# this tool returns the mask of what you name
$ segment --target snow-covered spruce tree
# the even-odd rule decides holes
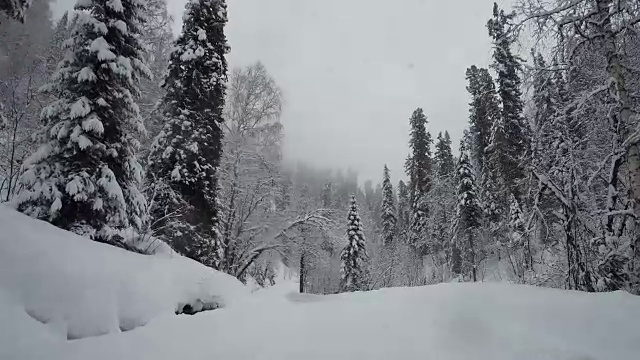
[[[427,119],[422,109],[418,108],[413,113],[410,119],[410,125],[411,127],[409,144],[411,151],[405,165],[405,170],[410,180],[411,217],[408,232],[408,242],[414,249],[419,256],[424,255],[428,250],[426,245],[427,241],[427,236],[429,211],[427,195],[431,189],[432,185],[432,172],[431,145],[432,141],[431,136],[426,129]]]
[[[436,175],[441,178],[449,177],[454,173],[455,169],[455,164],[452,152],[451,145],[451,140],[448,131],[444,131],[444,136],[441,131],[437,137],[435,148],[434,159],[433,159],[436,171]]]
[[[404,239],[406,231],[409,225],[410,219],[410,202],[409,191],[408,187],[403,180],[400,180],[398,184],[398,189],[397,218],[397,223],[396,227],[398,236]]]
[[[469,130],[471,138],[470,148],[468,150],[470,154],[470,160],[475,169],[480,176],[484,173],[485,155],[485,149],[489,146],[492,124],[499,115],[500,110],[494,83],[492,78],[488,70],[484,68],[479,68],[474,65],[467,69],[466,74],[466,78],[468,82],[467,90],[471,96],[469,124]]]
[[[501,187],[495,189],[499,198],[499,206],[505,207],[510,194],[514,195],[519,202],[524,192],[522,182],[526,175],[526,156],[529,146],[529,132],[528,125],[523,115],[524,104],[522,98],[520,73],[521,69],[520,60],[512,53],[511,46],[517,40],[510,30],[511,21],[516,14],[506,14],[494,3],[492,19],[488,21],[487,27],[493,42],[493,67],[497,73],[498,93],[502,106],[500,115],[493,121],[488,152],[489,171],[499,178],[497,185]]]
[[[351,195],[351,203],[347,218],[348,222],[348,226],[346,234],[347,244],[341,254],[341,291],[346,292],[365,290],[367,289],[367,271],[366,267],[367,255],[365,247],[365,237],[359,213],[355,195]]]
[[[464,277],[473,281],[477,281],[477,239],[479,235],[478,231],[481,224],[482,211],[480,207],[474,172],[465,146],[461,144],[459,160],[456,173],[457,189],[457,206],[456,215],[454,223],[454,231],[451,252],[451,266],[455,274],[459,268],[461,273]]]
[[[158,236],[170,243],[177,251],[206,265],[219,268],[223,253],[218,225],[219,220],[218,205],[218,178],[217,169],[221,158],[223,113],[227,67],[225,55],[229,51],[224,33],[224,27],[227,21],[226,5],[223,0],[193,0],[188,2],[181,36],[177,40],[172,53],[167,76],[164,83],[166,94],[163,100],[165,124],[155,143],[151,154],[148,174],[157,191],[150,213]]]
[[[44,130],[40,135],[41,147],[24,164],[25,171],[21,178],[23,189],[17,197],[17,208],[30,216],[45,220],[59,227],[101,241],[114,242],[114,232],[126,228],[140,229],[146,209],[146,201],[138,187],[143,172],[136,156],[137,142],[134,134],[144,130],[135,100],[138,95],[138,82],[141,76],[148,75],[149,71],[143,60],[138,34],[144,3],[139,0],[82,0],[75,6],[79,16],[68,45],[69,50],[50,83],[43,88],[55,97],[54,101],[43,110]]]
[[[396,237],[397,232],[396,227],[397,220],[396,215],[396,207],[394,201],[393,187],[390,179],[390,175],[388,167],[385,164],[383,173],[382,194],[381,216],[382,234],[383,242],[385,246],[390,246]]]
[[[441,281],[444,275],[447,255],[451,237],[451,226],[455,212],[455,182],[454,178],[455,168],[455,163],[451,148],[451,140],[447,131],[443,134],[439,132],[435,147],[434,159],[435,175],[432,188],[429,194],[429,206],[431,213],[431,217],[429,223],[429,238],[428,245],[430,252],[432,263],[432,275],[434,281]]]

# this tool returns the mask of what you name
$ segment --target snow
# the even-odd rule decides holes
[[[127,25],[124,21],[120,20],[118,20],[114,22],[113,25],[122,35],[128,35],[128,29]]]
[[[106,5],[116,12],[123,12],[124,10],[123,6],[120,0],[109,0]]]
[[[80,82],[88,81],[89,82],[95,82],[97,78],[95,74],[91,68],[89,67],[85,67],[78,73],[77,80]]]
[[[101,135],[104,131],[104,127],[102,123],[98,118],[94,116],[95,117],[90,117],[84,120],[83,119],[82,126],[83,130]]]
[[[199,314],[192,317],[165,317],[149,325],[124,334],[116,334],[70,342],[56,351],[60,359],[209,359],[213,356],[224,359],[379,359],[485,359],[490,360],[513,359],[525,360],[634,359],[640,349],[637,319],[640,303],[636,297],[621,293],[597,295],[501,284],[448,284],[418,288],[396,288],[371,292],[325,296],[294,294],[295,287],[285,283],[251,295],[240,306]]]
[[[205,30],[203,29],[199,29],[197,32],[197,34],[198,40],[203,41],[205,41],[207,39],[207,35]]]
[[[71,106],[70,111],[70,117],[73,119],[81,117],[88,115],[91,111],[91,107],[89,101],[86,97],[82,97],[79,99]]]
[[[97,56],[99,61],[108,60],[112,60],[116,59],[116,55],[108,49],[112,48],[103,37],[99,37],[92,41],[89,49],[93,52],[97,52]]]
[[[443,284],[411,288],[397,288],[326,296],[296,294],[295,276],[279,276],[275,286],[251,293],[234,279],[180,257],[144,256],[89,241],[0,207],[0,226],[6,233],[0,240],[0,323],[12,325],[0,327],[0,359],[97,360],[120,359],[153,360],[186,359],[193,360],[217,358],[238,360],[261,359],[296,360],[332,359],[407,360],[415,359],[462,360],[580,360],[636,359],[640,349],[640,298],[621,292],[594,294],[497,283]],[[223,308],[190,316],[174,315],[177,303],[216,296],[225,304]],[[65,341],[67,335],[105,335]]]
[[[141,255],[89,240],[33,219],[0,205],[0,227],[3,231],[0,241],[0,309],[4,310],[0,315],[0,352],[6,348],[2,344],[16,327],[33,327],[29,324],[37,319],[37,325],[43,328],[56,328],[56,340],[64,342],[67,338],[82,338],[132,329],[147,324],[156,318],[164,316],[175,317],[175,311],[198,300],[218,303],[227,307],[248,291],[236,279],[205,267],[193,261],[174,254],[162,256]],[[25,358],[21,354],[13,357],[0,355],[1,359]],[[4,325],[15,322],[15,326]],[[6,316],[11,322],[3,321]]]

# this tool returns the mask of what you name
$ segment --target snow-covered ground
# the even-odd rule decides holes
[[[94,242],[54,227],[47,223],[34,220],[0,205],[0,291],[7,298],[20,305],[29,316],[46,325],[64,339],[75,339],[129,330],[144,325],[157,316],[168,314],[173,315],[187,304],[215,303],[219,306],[230,306],[234,300],[248,293],[247,289],[234,278],[207,268],[196,262],[180,256],[163,255],[151,256],[137,254],[107,245]]]
[[[232,279],[184,259],[136,255],[79,238],[5,209],[0,211],[0,359],[95,360],[223,359],[228,360],[269,359],[277,360],[340,359],[393,359],[582,360],[637,359],[640,349],[640,298],[625,293],[591,294],[504,284],[446,284],[413,288],[399,288],[360,293],[325,296],[296,294],[295,277],[281,276],[276,286],[251,293]],[[223,308],[190,316],[173,314],[177,302],[192,300],[194,296],[217,296],[226,304]],[[60,334],[64,324],[69,328],[110,330],[106,334],[68,341]],[[141,318],[140,326],[122,333],[113,319]],[[44,325],[43,314],[52,319]]]

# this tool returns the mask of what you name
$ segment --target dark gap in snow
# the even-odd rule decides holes
[[[210,300],[204,300],[198,299],[191,303],[179,304],[175,312],[176,315],[184,314],[189,315],[193,315],[201,312],[215,310],[224,306],[218,297]]]
[[[48,324],[50,321],[44,317],[42,316],[40,316],[34,312],[29,310],[30,309],[26,309],[24,310],[26,314],[38,322],[44,325]]]
[[[109,238],[101,238],[97,237],[93,239],[94,241],[114,246],[115,247],[121,248],[128,251],[137,253],[145,255],[149,255],[149,253],[138,248],[125,242],[125,240],[121,235],[116,235]]]
[[[145,326],[147,322],[137,322],[133,319],[128,320],[126,319],[122,320],[122,318],[119,323],[119,328],[121,332],[126,332],[134,329],[138,327]]]
[[[109,334],[107,333],[109,332],[104,332],[88,335],[75,334],[75,333],[69,331],[68,333],[67,331],[67,340],[70,341],[83,339],[91,337],[95,337],[105,335]]]

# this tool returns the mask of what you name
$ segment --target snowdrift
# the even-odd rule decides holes
[[[107,245],[94,242],[23,215],[0,205],[0,298],[4,303],[11,301],[13,310],[17,307],[39,323],[46,324],[56,335],[65,339],[76,339],[116,332],[127,331],[146,324],[153,318],[163,315],[174,315],[188,305],[196,309],[200,307],[222,307],[232,305],[234,300],[248,292],[240,282],[229,276],[212,270],[192,260],[179,256],[149,256],[133,253]]]
[[[640,350],[640,298],[623,292],[595,294],[504,284],[445,284],[413,288],[399,288],[327,296],[296,294],[297,284],[288,276],[281,276],[276,286],[251,293],[235,279],[211,270],[187,259],[139,255],[81,238],[0,207],[0,359],[97,360],[208,360],[212,359],[335,360],[419,360],[601,360],[638,359]],[[224,308],[188,316],[175,316],[174,312],[187,303],[199,300],[216,299]]]
[[[285,296],[275,288],[253,294],[253,303],[187,318],[183,317],[166,318],[128,333],[88,339],[70,343],[62,352],[65,359],[75,360],[88,359],[154,359],[204,359],[347,360],[359,359],[378,360],[422,360],[426,359],[443,360],[594,360],[637,359],[640,352],[640,299],[626,293],[590,294],[503,284],[444,284],[419,288],[386,289],[372,292],[324,296]]]

